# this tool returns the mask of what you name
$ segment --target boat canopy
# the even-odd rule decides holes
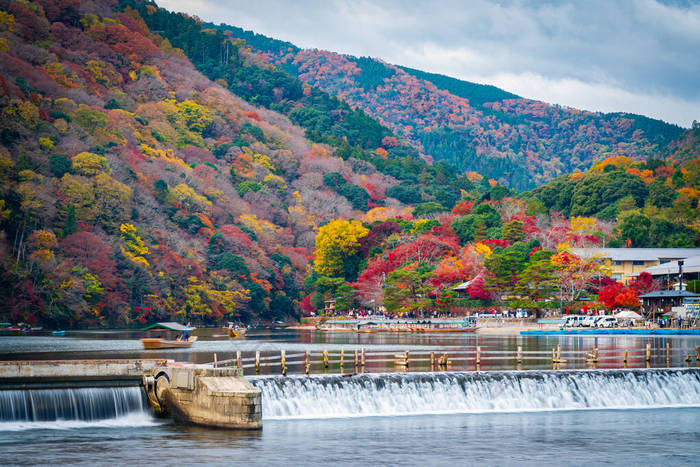
[[[183,325],[179,323],[173,322],[161,322],[145,327],[143,331],[159,328],[166,329],[179,332],[190,331],[194,330],[196,328]]]

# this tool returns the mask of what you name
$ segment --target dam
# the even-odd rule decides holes
[[[263,420],[484,413],[700,406],[700,368],[496,371],[397,373],[338,375],[253,376],[245,379],[237,368],[214,368],[163,361],[108,361],[86,366],[85,362],[44,362],[34,365],[33,376],[27,377],[29,362],[0,362],[0,423],[77,422],[93,423],[108,420],[118,421],[133,418],[147,420],[152,416],[171,416],[177,421],[213,427],[261,429]],[[85,372],[82,378],[75,372]]]
[[[88,422],[128,417],[133,415],[142,416],[151,412],[159,417],[172,416],[176,421],[212,427],[240,429],[258,429],[262,427],[260,400],[260,391],[243,378],[239,368],[214,368],[204,365],[179,364],[168,360],[96,360],[92,361],[30,361],[0,362],[0,423],[65,421]]]
[[[92,337],[5,337],[0,370],[0,446],[5,464],[40,465],[63,463],[88,465],[141,464],[143,459],[170,458],[216,464],[279,465],[334,463],[454,465],[458,463],[484,463],[560,465],[559,451],[569,453],[572,465],[621,464],[688,465],[700,456],[697,422],[700,412],[696,350],[699,341],[693,337],[582,336],[502,337],[367,334],[331,336],[321,335],[311,341],[300,331],[278,331],[258,337],[254,334],[241,341],[203,339],[186,351],[144,351],[138,340]],[[170,412],[157,413],[150,397],[167,404],[164,376],[154,369],[169,366],[168,385],[181,386],[183,399],[195,397],[195,373],[175,373],[175,368],[212,369],[217,353],[220,376],[240,366],[251,388],[259,391],[258,417],[264,429],[213,429]],[[54,378],[65,361],[81,371],[77,378]],[[554,367],[552,353],[561,344],[561,358],[569,363]],[[431,367],[431,352],[453,363]],[[583,360],[598,347],[599,363]],[[287,375],[282,375],[281,354],[285,350]],[[651,362],[645,361],[646,345],[651,344]],[[256,354],[260,350],[260,374],[256,374]],[[475,362],[481,346],[481,370]],[[126,362],[126,372],[113,370]],[[408,351],[409,366],[397,365],[405,360]],[[518,363],[519,345],[522,349],[522,364]],[[624,351],[630,352],[625,366]],[[309,360],[310,375],[304,374]]]
[[[5,453],[4,461],[10,464],[27,462],[27,446],[40,446],[31,450],[31,462],[42,465],[57,461],[95,465],[95,449],[100,449],[97,464],[138,463],[148,456],[171,456],[185,462],[195,456],[199,462],[223,463],[234,460],[249,465],[285,464],[291,459],[313,463],[386,462],[408,463],[417,460],[439,466],[465,457],[505,462],[514,459],[535,459],[540,465],[556,465],[562,459],[541,447],[543,437],[590,465],[613,459],[625,464],[640,457],[653,465],[683,465],[700,455],[696,441],[697,419],[700,414],[700,372],[697,368],[668,369],[575,370],[394,373],[339,375],[250,376],[250,384],[260,393],[260,418],[265,430],[205,430],[194,423],[174,424],[169,419],[156,416],[143,382],[106,386],[16,388],[0,390],[0,445]],[[621,432],[634,441],[618,442]],[[674,457],[663,456],[673,449]]]
[[[262,391],[263,419],[331,418],[439,414],[459,414],[545,411],[700,406],[700,369],[668,369],[650,370],[640,369],[635,370],[589,370],[417,373],[367,374],[351,376],[273,377],[251,378],[252,383]]]

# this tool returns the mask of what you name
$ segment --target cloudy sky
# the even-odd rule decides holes
[[[373,56],[389,62],[477,82],[496,85],[521,96],[588,110],[634,112],[658,118],[687,127],[700,118],[700,1],[608,0],[544,1],[356,0],[156,0],[159,5],[172,10],[195,14],[204,20],[234,25],[293,43],[304,48],[317,48],[359,56]]]

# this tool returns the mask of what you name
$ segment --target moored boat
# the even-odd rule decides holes
[[[352,328],[340,327],[334,326],[332,327],[320,325],[316,325],[316,330],[324,332],[352,332],[355,330]]]
[[[197,336],[191,336],[186,340],[168,340],[161,338],[142,338],[141,341],[145,349],[149,350],[152,349],[180,348],[188,348],[197,340]]]
[[[242,338],[244,337],[247,330],[247,328],[241,325],[236,325],[232,322],[229,322],[227,328],[229,337],[232,338]]]
[[[141,341],[145,349],[187,348],[189,348],[197,340],[197,336],[190,336],[189,333],[197,328],[173,322],[162,322],[154,324],[143,329],[146,335]]]

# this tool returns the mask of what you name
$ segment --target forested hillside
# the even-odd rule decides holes
[[[239,30],[215,28],[187,15],[168,12],[152,3],[132,0],[0,0],[0,310],[4,321],[37,323],[59,327],[131,326],[162,320],[221,325],[229,320],[272,321],[321,308],[325,299],[339,297],[339,307],[385,303],[391,309],[448,309],[452,284],[476,278],[470,300],[483,304],[501,300],[502,290],[515,285],[533,261],[551,273],[555,264],[561,288],[573,263],[568,248],[581,245],[688,246],[698,245],[699,129],[695,127],[666,144],[678,129],[643,117],[590,114],[523,100],[497,89],[392,66],[368,58],[356,59],[318,51],[301,51],[292,45]],[[441,162],[431,163],[425,140],[460,151],[477,143],[473,167],[459,157],[442,157],[462,168],[481,167],[486,176]],[[520,188],[605,156],[590,169],[565,175],[520,196],[494,178]],[[382,113],[361,103],[368,96],[386,101]],[[588,154],[573,165],[565,147],[576,140],[572,153]],[[532,152],[524,159],[512,146],[514,140]],[[541,136],[524,137],[535,127]]]
[[[424,209],[451,210],[461,194],[482,185],[489,191],[506,189],[474,175],[460,177],[449,167],[425,164],[412,147],[400,143],[390,130],[360,111],[256,59],[247,45],[184,15],[170,13],[146,3],[102,1],[0,1],[0,175],[3,184],[0,193],[0,296],[3,319],[58,326],[122,326],[168,319],[206,323],[279,319],[297,315],[308,262],[312,259],[317,226],[335,217],[359,216],[373,208],[402,213],[405,203],[420,204]]]
[[[638,295],[659,287],[648,274],[641,276],[628,287],[605,277],[610,273],[605,263],[596,257],[582,258],[573,254],[574,247],[700,247],[700,153],[684,144],[675,149],[684,155],[694,151],[694,159],[682,163],[660,160],[636,162],[625,156],[612,157],[595,164],[590,170],[560,177],[549,183],[519,196],[480,196],[478,190],[463,194],[461,200],[450,212],[416,209],[398,216],[393,213],[371,212],[355,221],[338,219],[320,227],[316,242],[314,269],[306,284],[307,296],[302,305],[310,312],[321,309],[325,300],[335,299],[335,311],[343,312],[354,308],[383,306],[391,313],[444,313],[458,308],[491,309],[495,306],[532,309],[538,312],[545,308],[639,308]],[[697,142],[696,128],[687,132],[681,140],[689,144]],[[459,298],[453,287],[468,280],[468,284]]]
[[[232,36],[245,39],[261,59],[295,75],[303,82],[319,88],[364,111],[386,125],[400,138],[417,148],[426,159],[445,161],[463,171],[474,171],[518,190],[532,188],[560,175],[589,168],[593,162],[613,156],[627,156],[635,160],[645,160],[667,154],[667,145],[683,132],[679,127],[638,115],[620,113],[604,114],[577,110],[525,99],[494,87],[465,82],[444,76],[392,65],[373,58],[346,56],[320,50],[302,50],[286,42],[277,41],[236,28],[222,25],[221,29]]]

